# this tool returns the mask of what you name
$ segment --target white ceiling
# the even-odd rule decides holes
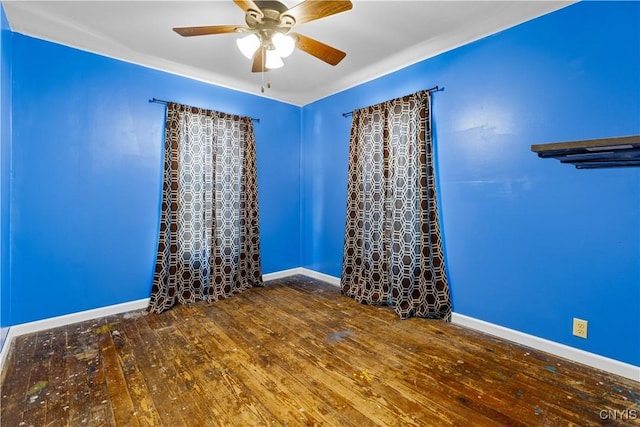
[[[230,0],[194,1],[27,1],[10,0],[3,3],[12,31],[149,67],[301,106],[356,85],[566,6],[574,1],[391,1],[353,0],[353,10],[297,26],[295,31],[347,52],[345,60],[333,67],[299,50],[285,60],[285,67],[268,72],[272,87],[260,94],[261,73],[251,73],[251,61],[242,56],[235,44],[237,33],[184,38],[172,31],[172,27],[211,25],[244,25],[244,12]],[[291,8],[302,0],[283,0]]]

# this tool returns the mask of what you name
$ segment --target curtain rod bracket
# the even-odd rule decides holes
[[[169,101],[158,99],[154,97],[154,98],[149,99],[149,103],[156,103],[166,105],[164,106],[168,105]],[[256,123],[260,123],[260,119],[258,118],[249,117]]]

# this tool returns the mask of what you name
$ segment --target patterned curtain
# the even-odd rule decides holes
[[[451,304],[440,233],[433,162],[429,90],[354,111],[350,137],[347,204],[347,214],[341,287],[343,293],[362,303],[391,305],[402,319],[415,316],[450,320]]]
[[[260,260],[255,148],[255,143],[252,119],[168,102],[166,120],[164,178],[160,232],[156,265],[149,311],[160,313],[178,303],[185,304],[200,300],[215,301],[232,295],[253,286],[263,286]]]

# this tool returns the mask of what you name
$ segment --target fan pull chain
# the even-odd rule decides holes
[[[264,93],[265,89],[264,88],[264,55],[261,60],[261,93]]]
[[[264,93],[265,91],[264,85],[265,75],[265,69],[266,53],[264,50],[264,48],[261,49],[263,49],[262,53],[261,66],[262,67],[261,74],[261,93]]]
[[[266,69],[266,50],[263,46],[262,48],[261,63],[261,93],[265,93],[265,74],[267,70]],[[271,82],[269,77],[267,77],[266,82],[266,88],[269,89],[271,88]]]
[[[261,75],[261,93],[265,93],[265,56],[263,55]],[[266,84],[267,89],[271,89],[271,84],[270,79],[267,79],[267,86]]]

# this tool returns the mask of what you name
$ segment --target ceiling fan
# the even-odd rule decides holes
[[[345,57],[346,53],[312,38],[291,31],[295,26],[346,11],[352,9],[352,3],[348,0],[329,1],[319,0],[306,0],[291,8],[277,1],[246,0],[248,1],[233,0],[235,4],[245,11],[246,26],[225,25],[172,28],[175,32],[185,37],[231,33],[248,33],[248,35],[237,40],[238,47],[247,58],[253,59],[252,72],[263,72],[284,66],[282,58],[287,57],[297,48],[331,65],[335,66]]]

